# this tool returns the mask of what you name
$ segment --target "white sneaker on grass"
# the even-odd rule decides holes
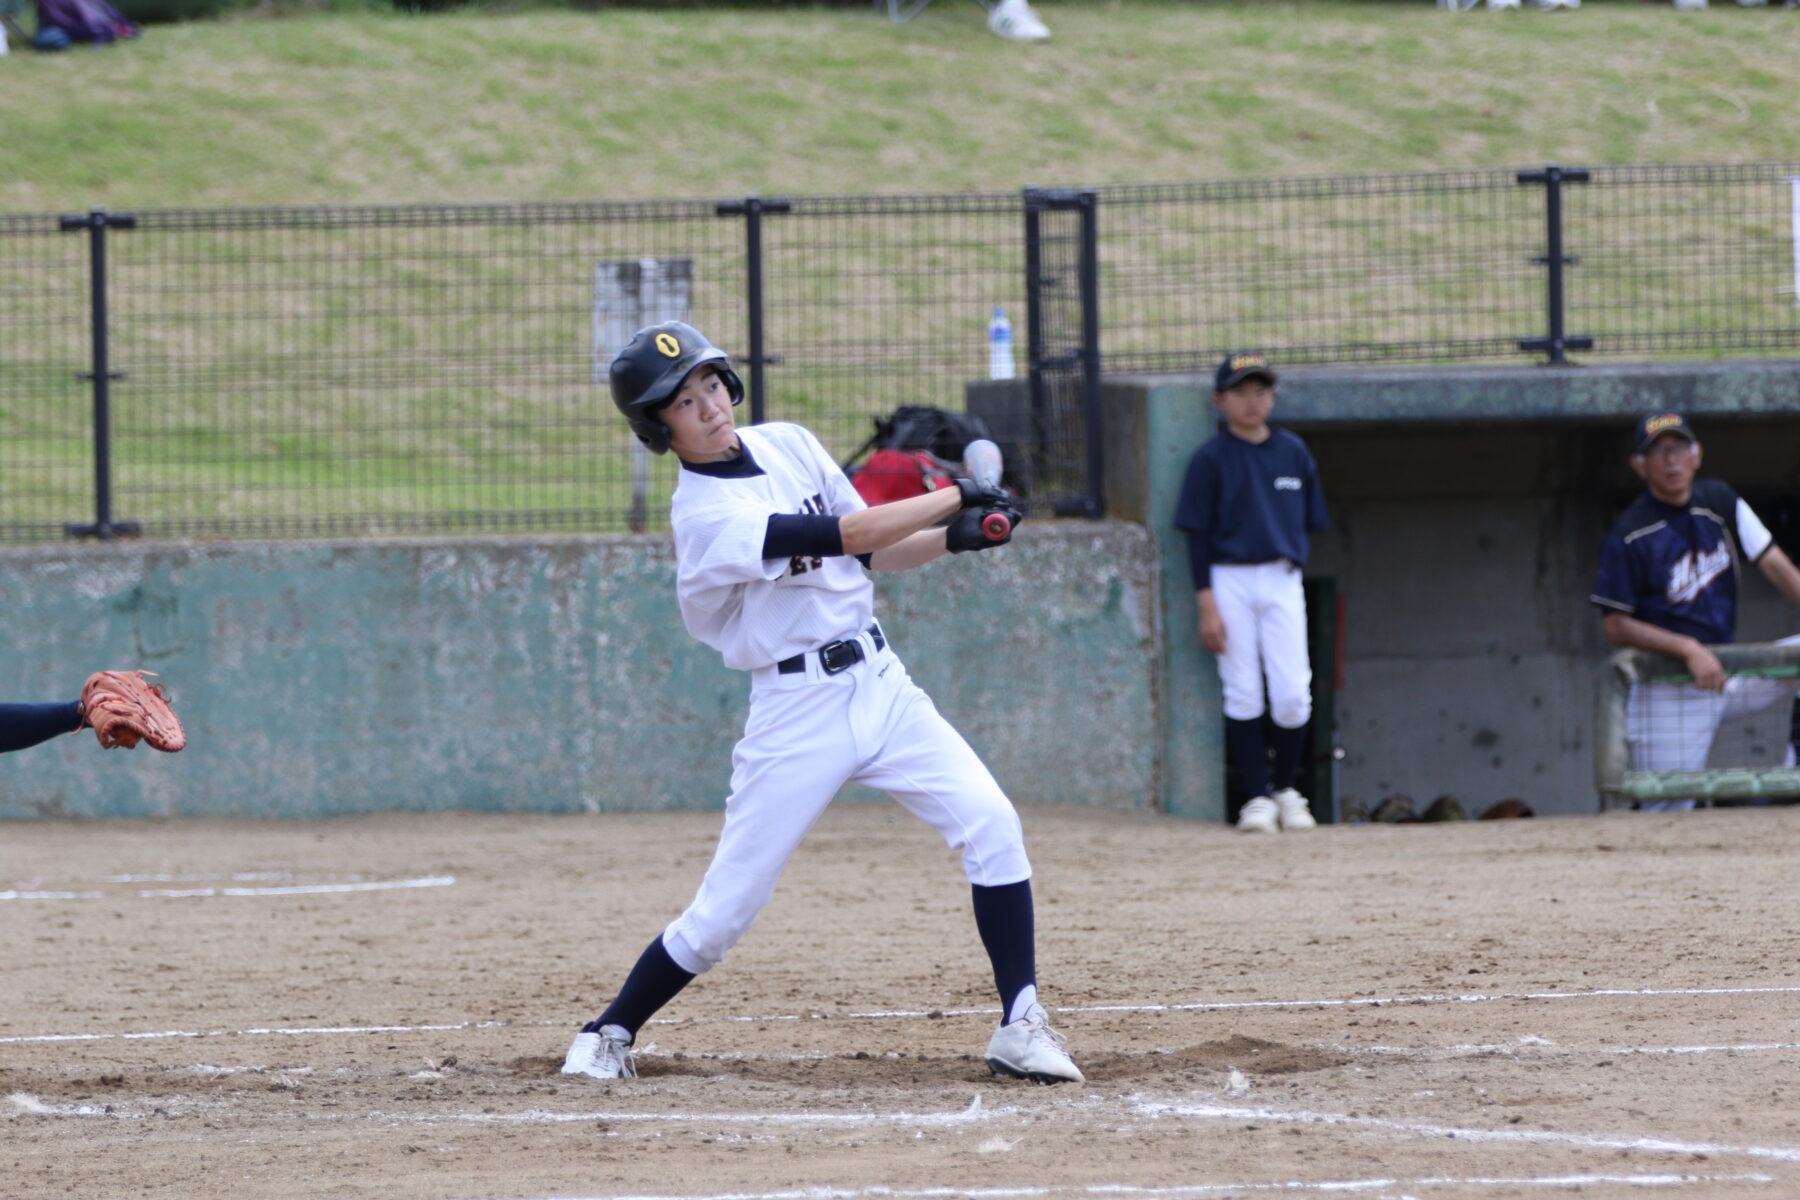
[[[1021,41],[1041,41],[1050,38],[1050,32],[1030,6],[1027,0],[999,0],[990,10],[988,22],[991,31],[1002,38]]]
[[[1268,796],[1256,796],[1243,805],[1236,823],[1236,829],[1242,832],[1261,833],[1276,833],[1279,828],[1279,810],[1275,801]]]

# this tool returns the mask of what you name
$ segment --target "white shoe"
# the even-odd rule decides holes
[[[1279,810],[1275,801],[1267,796],[1258,796],[1245,803],[1240,812],[1236,825],[1237,830],[1244,832],[1265,833],[1274,833],[1278,831]]]
[[[1708,8],[1707,0],[1674,0],[1674,6],[1677,10],[1692,11]]]
[[[1316,828],[1317,822],[1310,812],[1308,799],[1292,787],[1276,791],[1272,799],[1277,809],[1280,826],[1282,830],[1300,830]]]
[[[597,1032],[584,1031],[577,1034],[565,1058],[561,1073],[567,1075],[583,1075],[599,1079],[612,1079],[637,1076],[631,1035],[621,1027],[607,1024]]]
[[[1029,5],[1028,0],[999,0],[990,11],[988,23],[991,31],[1002,38],[1021,41],[1041,41],[1050,38],[1050,32]]]
[[[1072,1061],[1064,1048],[1063,1038],[1049,1027],[1047,1013],[1041,1005],[1032,1003],[1020,1020],[1000,1027],[993,1035],[987,1048],[985,1059],[993,1074],[1030,1079],[1041,1084],[1053,1084],[1065,1081],[1085,1082],[1085,1077]]]

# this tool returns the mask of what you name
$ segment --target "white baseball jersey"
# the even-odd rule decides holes
[[[677,554],[677,593],[685,625],[695,638],[721,652],[726,666],[746,670],[763,667],[866,629],[873,619],[873,589],[860,563],[853,557],[765,559],[762,552],[771,514],[844,515],[867,507],[852,485],[811,432],[796,424],[772,423],[737,430],[741,442],[764,473],[750,478],[724,478],[682,470],[671,506]]]
[[[773,514],[845,515],[867,506],[810,431],[792,424],[765,424],[736,431],[760,473],[722,476],[684,468],[672,502],[680,606],[687,628],[697,639],[719,650],[728,666],[751,671],[750,713],[736,748],[725,822],[712,862],[691,905],[664,930],[662,943],[677,966],[696,976],[717,964],[755,920],[793,852],[844,783],[881,788],[934,828],[960,855],[969,882],[988,887],[1017,883],[1031,875],[1018,815],[984,764],[908,674],[892,647],[873,631],[873,587],[854,556],[763,558],[769,518]],[[855,641],[861,656],[847,667],[827,670],[817,650],[837,641]]]

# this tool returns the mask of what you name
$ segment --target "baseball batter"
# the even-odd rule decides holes
[[[1651,682],[1635,685],[1627,704],[1626,735],[1635,768],[1655,771],[1704,769],[1718,725],[1725,719],[1764,709],[1795,693],[1794,680],[1727,675],[1708,645],[1732,643],[1736,630],[1740,560],[1752,561],[1789,601],[1800,606],[1800,571],[1777,545],[1756,512],[1724,481],[1696,479],[1704,450],[1680,413],[1663,412],[1647,415],[1637,423],[1629,462],[1647,488],[1619,517],[1601,543],[1593,601],[1601,610],[1608,643],[1651,650],[1685,662],[1693,682]],[[1640,802],[1642,810],[1689,810],[1694,799]]]
[[[656,454],[674,449],[681,467],[672,505],[679,607],[689,632],[751,678],[750,712],[734,754],[730,790],[716,853],[691,904],[650,943],[605,1011],[574,1037],[562,1073],[610,1079],[636,1074],[632,1047],[640,1027],[694,978],[720,963],[767,902],[787,861],[843,784],[853,781],[886,790],[959,850],[1002,1004],[1001,1024],[987,1045],[986,1060],[993,1072],[1048,1083],[1083,1080],[1037,999],[1030,870],[1017,813],[981,761],[910,678],[874,615],[872,586],[863,570],[898,571],[920,566],[947,552],[982,551],[1010,539],[983,532],[983,517],[1003,511],[1014,525],[1021,516],[1006,494],[960,478],[956,486],[869,509],[815,437],[801,426],[780,423],[737,429],[732,414],[744,391],[725,354],[686,324],[671,321],[638,331],[611,365],[611,395],[639,438]]]
[[[1316,824],[1307,798],[1294,787],[1311,713],[1311,681],[1302,573],[1309,551],[1309,533],[1329,526],[1314,459],[1299,436],[1268,424],[1278,378],[1261,352],[1232,352],[1217,367],[1213,401],[1225,424],[1220,433],[1200,446],[1191,458],[1173,523],[1187,533],[1201,642],[1218,659],[1227,742],[1246,795],[1236,827],[1247,832],[1312,829]],[[1265,731],[1264,713],[1272,718],[1273,731]]]

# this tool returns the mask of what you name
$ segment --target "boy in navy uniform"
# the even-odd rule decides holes
[[[1627,705],[1626,735],[1635,769],[1657,771],[1703,769],[1720,721],[1769,707],[1795,692],[1794,680],[1727,675],[1709,645],[1732,643],[1736,630],[1740,560],[1752,561],[1789,601],[1800,607],[1800,573],[1755,513],[1724,481],[1696,478],[1704,450],[1680,413],[1647,414],[1636,426],[1629,463],[1648,489],[1622,513],[1602,542],[1592,602],[1602,610],[1606,638],[1611,645],[1644,648],[1684,662],[1693,682],[1636,684]],[[1692,810],[1694,799],[1640,802],[1643,810]]]
[[[1316,465],[1300,437],[1268,423],[1278,378],[1261,352],[1232,352],[1217,367],[1213,400],[1225,427],[1195,451],[1187,472],[1173,523],[1188,534],[1201,642],[1218,659],[1228,746],[1247,795],[1236,824],[1246,833],[1312,829],[1316,824],[1307,799],[1294,787],[1311,714],[1311,680],[1302,574],[1309,550],[1308,534],[1329,527]],[[1264,711],[1271,715],[1273,729],[1265,732]]]

